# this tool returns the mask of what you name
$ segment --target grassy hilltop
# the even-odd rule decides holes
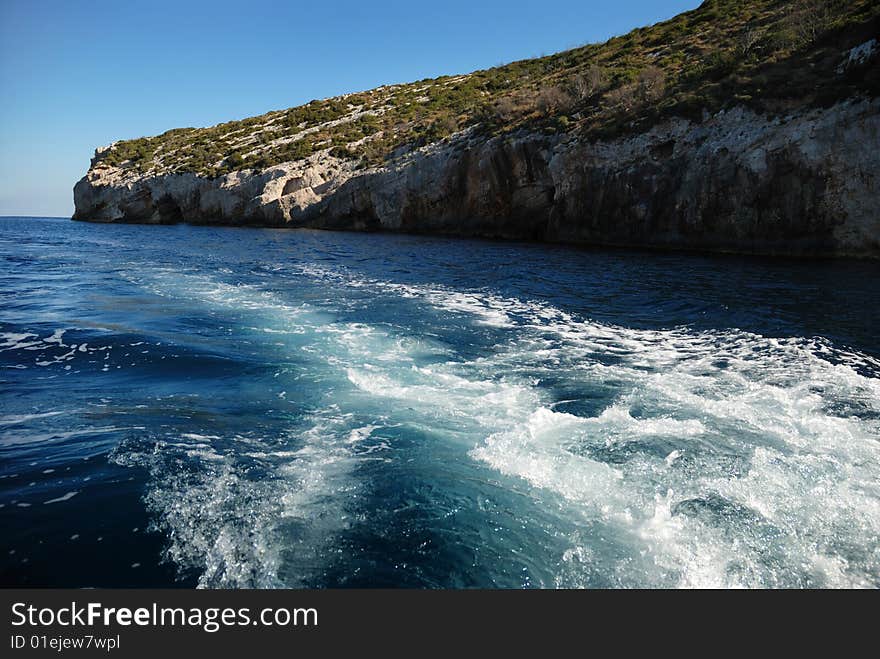
[[[210,177],[241,169],[262,169],[328,149],[334,156],[355,159],[363,168],[380,164],[401,147],[426,145],[470,126],[488,135],[524,129],[575,133],[598,139],[638,130],[670,115],[699,119],[706,113],[739,104],[774,113],[808,105],[826,105],[858,93],[876,97],[880,91],[880,67],[862,64],[841,69],[842,52],[880,34],[880,4],[873,0],[707,0],[698,8],[661,23],[595,44],[463,75],[443,77],[356,93],[204,128],[178,128],[160,135],[119,142],[99,156],[99,162],[148,174],[191,172]]]

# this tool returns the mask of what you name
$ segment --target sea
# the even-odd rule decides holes
[[[880,586],[880,262],[789,259],[608,249],[403,235],[228,227],[101,225],[56,218],[1,218],[0,240],[0,586],[292,588],[843,588]]]

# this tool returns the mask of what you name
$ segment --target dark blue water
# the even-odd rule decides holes
[[[4,218],[0,220],[0,577],[1,585],[275,587],[396,586],[431,587],[804,586],[880,586],[880,263],[803,261],[575,249],[525,244],[287,230],[93,225],[61,220]]]

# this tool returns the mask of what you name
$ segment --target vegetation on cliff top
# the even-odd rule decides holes
[[[210,177],[241,169],[260,169],[303,158],[325,149],[336,156],[354,159],[362,166],[378,165],[402,147],[427,145],[465,128],[474,127],[490,135],[526,128],[551,132],[564,131],[594,138],[610,137],[649,126],[664,117],[681,116],[698,120],[725,107],[744,104],[764,112],[783,112],[800,105],[825,105],[854,94],[877,96],[880,91],[880,68],[873,62],[847,63],[848,50],[878,35],[880,28],[880,4],[873,0],[707,0],[699,8],[650,27],[638,29],[605,42],[459,76],[449,76],[351,94],[210,127],[174,129],[158,136],[118,142],[98,156],[96,163],[131,168],[141,173],[193,172]]]

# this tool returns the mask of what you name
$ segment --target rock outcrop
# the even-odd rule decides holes
[[[211,179],[189,174],[143,176],[96,161],[74,190],[76,219],[103,222],[173,223],[181,222],[395,231],[553,241],[586,244],[681,248],[768,254],[880,256],[880,148],[880,100],[855,99],[823,109],[810,109],[787,116],[769,117],[739,107],[696,122],[672,118],[649,131],[609,141],[586,141],[567,134],[521,133],[486,139],[471,129],[431,146],[402,152],[384,167],[358,170],[351,161],[335,158],[325,150],[298,162],[279,165],[260,172],[246,170]]]

